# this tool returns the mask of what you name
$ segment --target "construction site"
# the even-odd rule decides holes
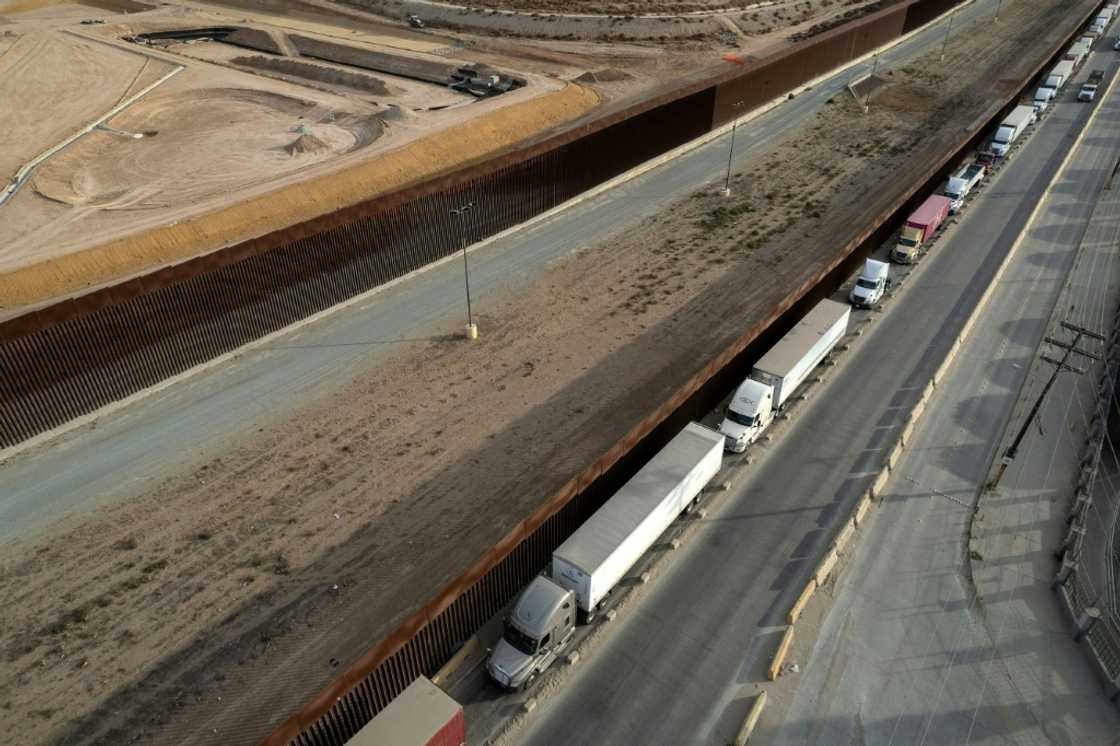
[[[543,566],[554,548],[682,421],[723,398],[728,382],[812,302],[828,296],[1027,88],[1101,2],[1090,0],[1003,0],[998,22],[962,20],[902,65],[876,71],[758,144],[747,163],[727,163],[726,179],[678,194],[633,224],[579,234],[538,272],[514,270],[468,313],[479,338],[464,340],[459,315],[396,339],[352,341],[365,361],[330,378],[304,371],[299,395],[228,416],[241,422],[220,438],[187,409],[148,438],[186,439],[154,465],[111,476],[103,465],[85,497],[57,489],[0,532],[1,712],[20,743],[342,743],[419,675],[431,676]],[[400,294],[412,275],[542,215],[653,160],[804,95],[837,68],[872,55],[966,3],[947,0],[653,3],[513,0],[462,7],[408,0],[167,2],[14,0],[0,3],[1,172],[10,178],[0,197],[0,466],[13,477],[53,450],[78,463],[85,438],[112,452],[108,417],[122,403],[172,397],[202,371],[287,348],[317,352],[313,320],[376,290]]]

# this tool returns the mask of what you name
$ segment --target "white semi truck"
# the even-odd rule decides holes
[[[536,577],[521,595],[506,622],[504,634],[492,650],[486,667],[491,677],[504,688],[516,690],[530,685],[558,656],[564,646],[571,640],[578,618],[590,621],[607,595],[674,520],[693,503],[721,466],[724,436],[697,423],[690,423],[681,431],[553,553],[550,575]]]
[[[1027,128],[1037,115],[1032,106],[1021,105],[1016,107],[1001,123],[992,141],[991,150],[999,156],[1003,156],[1008,153],[1012,144]],[[1069,63],[1059,63],[1064,65]]]
[[[747,380],[738,387],[732,398],[719,431],[726,437],[726,449],[732,452],[741,453],[760,436],[795,390],[843,337],[846,332],[850,311],[850,306],[824,299],[808,313],[772,348],[755,364]]]
[[[1034,99],[1035,106],[1042,110],[1056,97],[1058,91],[1074,73],[1074,62],[1070,60],[1063,60],[1054,66],[1036,93]]]

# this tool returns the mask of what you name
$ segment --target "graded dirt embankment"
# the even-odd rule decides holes
[[[572,83],[561,90],[537,96],[527,89],[473,105],[487,110],[462,124],[414,142],[380,156],[312,181],[301,182],[201,215],[99,246],[0,274],[0,316],[11,315],[14,309],[33,307],[169,265],[343,208],[454,169],[466,163],[491,156],[538,133],[581,116],[598,104],[598,96],[589,89]],[[524,99],[510,104],[508,96]]]
[[[834,259],[839,245],[898,193],[991,104],[993,88],[1004,96],[1091,1],[1017,0],[1005,4],[1000,25],[967,30],[949,46],[944,64],[934,54],[902,69],[881,71],[890,82],[864,115],[846,93],[754,160],[727,200],[707,189],[555,266],[524,292],[479,306],[482,337],[468,346],[456,339],[408,344],[396,358],[334,396],[307,405],[283,426],[246,435],[241,446],[160,484],[143,497],[62,522],[34,538],[0,545],[0,626],[5,632],[0,671],[0,704],[10,728],[34,742],[115,743],[142,731],[150,742],[252,743],[311,697],[559,488],[641,421],[665,397],[789,293]]]

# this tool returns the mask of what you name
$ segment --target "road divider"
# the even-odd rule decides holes
[[[817,587],[815,578],[810,578],[797,600],[791,608],[787,616],[788,623],[792,625],[799,619],[801,614],[811,598]]]
[[[745,746],[748,742],[761,716],[762,712],[767,700],[767,691],[762,691],[756,698],[734,741],[734,746]]]
[[[786,657],[792,647],[794,639],[794,625],[789,625],[786,629],[779,644],[777,651],[774,656],[768,671],[768,676],[771,681],[776,680],[780,674]]]

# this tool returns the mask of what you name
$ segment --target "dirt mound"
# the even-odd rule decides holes
[[[285,55],[284,51],[273,35],[263,30],[244,27],[224,37],[223,42],[236,46],[279,55]]]
[[[361,92],[384,96],[390,94],[390,89],[382,80],[368,75],[352,72],[331,67],[283,58],[279,59],[260,56],[238,57],[231,60],[234,64],[260,71],[275,73],[285,78],[294,78],[295,82],[302,83],[309,81],[347,87]]]
[[[285,152],[292,156],[308,153],[314,153],[329,149],[330,145],[314,135],[305,133],[300,135],[294,140],[283,148]]]
[[[263,172],[272,177],[357,147],[361,138],[372,142],[370,132],[360,136],[354,124],[337,122],[337,115],[309,101],[274,93],[244,89],[222,88],[155,94],[112,120],[113,128],[129,132],[159,132],[159,136],[136,140],[107,132],[94,132],[45,163],[34,176],[34,188],[44,197],[65,204],[129,210],[161,208],[178,201],[195,201],[240,188],[260,178]],[[307,142],[297,163],[285,155],[292,143],[292,128],[302,123],[315,124],[315,141]]]
[[[621,70],[613,68],[607,68],[597,71],[588,71],[575,78],[576,82],[585,83],[600,83],[624,81],[632,79],[633,76]]]

